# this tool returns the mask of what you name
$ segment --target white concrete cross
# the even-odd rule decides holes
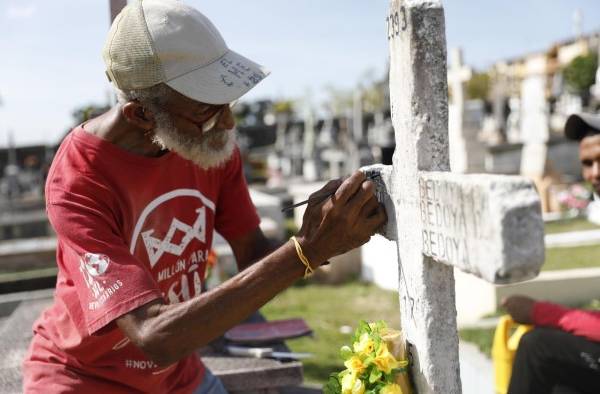
[[[449,173],[448,142],[448,107],[446,61],[445,26],[443,8],[439,0],[392,0],[388,19],[388,36],[390,47],[390,97],[396,144],[393,166],[373,166],[364,170],[381,172],[382,176],[378,186],[378,197],[385,202],[389,220],[384,234],[397,242],[399,261],[399,286],[402,326],[411,352],[412,374],[418,393],[461,393],[459,369],[453,266],[495,283],[507,283],[533,277],[538,273],[544,257],[543,230],[539,199],[531,182],[519,177],[480,175],[461,175]]]

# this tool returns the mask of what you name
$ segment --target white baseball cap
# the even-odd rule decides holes
[[[228,48],[224,40],[214,25],[199,11],[177,0],[134,0],[127,5],[115,19],[110,29],[103,51],[103,57],[106,67],[106,73],[110,81],[121,90],[141,89],[164,83],[180,93],[194,100],[209,104],[226,104],[238,99],[270,73],[263,67]]]

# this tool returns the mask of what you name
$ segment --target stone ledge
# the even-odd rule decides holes
[[[303,372],[302,363],[296,361],[286,362],[270,359],[260,359],[219,356],[206,356],[201,359],[215,376],[219,377],[228,391],[249,391],[282,388],[288,386],[298,386],[302,384],[303,378]]]

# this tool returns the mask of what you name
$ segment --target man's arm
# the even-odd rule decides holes
[[[238,271],[242,271],[255,262],[276,250],[282,244],[280,242],[267,239],[259,226],[255,230],[241,237],[228,241],[233,251],[237,263]]]
[[[593,311],[571,308],[561,305],[549,302],[537,301],[526,296],[514,295],[503,301],[503,306],[516,322],[527,324],[533,324],[537,326],[553,327],[575,335],[585,337],[594,341],[600,341],[600,311]]]
[[[161,300],[151,302],[117,319],[117,324],[127,337],[159,365],[168,365],[177,361],[214,339],[258,309],[276,295],[302,277],[305,269],[297,255],[293,243],[287,242],[283,246],[214,289],[202,295],[178,304],[167,305]],[[373,182],[367,181],[362,173],[358,172],[342,183],[333,180],[317,193],[324,195],[336,189],[335,194],[325,202],[308,204],[302,227],[296,236],[314,269],[331,257],[345,252],[365,243],[386,220],[384,211],[375,198]]]

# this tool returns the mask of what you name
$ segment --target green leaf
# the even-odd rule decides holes
[[[379,380],[382,376],[382,372],[377,369],[378,368],[373,368],[371,371],[369,378],[369,382],[372,383],[374,383]]]
[[[328,380],[326,384],[324,385],[323,390],[324,394],[341,394],[341,384],[337,376],[338,374],[334,373],[330,375]]]
[[[340,349],[340,356],[344,361],[348,359],[354,355],[353,351],[352,350],[349,346],[342,346]]]

